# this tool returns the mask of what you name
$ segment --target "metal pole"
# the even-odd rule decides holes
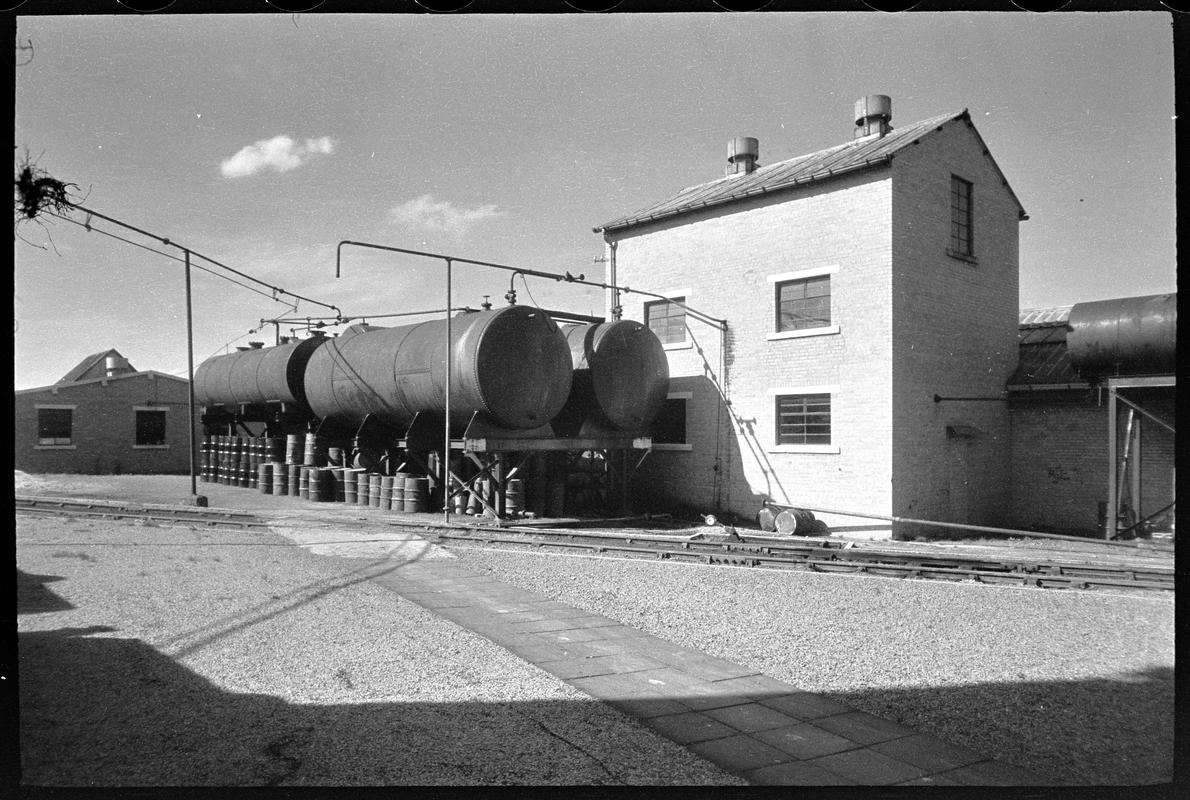
[[[1108,386],[1108,457],[1109,465],[1107,518],[1104,525],[1104,538],[1110,540],[1117,534],[1118,502],[1116,495],[1117,489],[1117,405],[1116,390],[1114,386]]]
[[[192,497],[197,497],[197,490],[195,468],[195,419],[194,396],[193,335],[190,250],[184,250],[185,260],[185,291],[186,307],[188,374],[188,413],[190,484]]]
[[[450,424],[451,420],[452,358],[451,325],[451,283],[452,263],[451,259],[447,257],[446,262],[446,362],[444,446],[441,462],[444,510],[444,521],[449,525],[450,513],[450,445],[451,439]]]

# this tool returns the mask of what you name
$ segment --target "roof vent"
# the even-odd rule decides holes
[[[886,95],[870,95],[856,101],[854,115],[855,123],[854,138],[859,138],[873,134],[883,136],[893,129],[890,124],[892,113],[892,102],[890,97]]]
[[[124,357],[117,355],[110,355],[105,358],[105,372],[107,377],[130,372],[132,371],[129,362]]]
[[[757,139],[752,137],[737,137],[728,142],[728,165],[726,169],[726,176],[752,173],[759,165],[757,161],[759,152],[759,144]]]
[[[264,343],[259,341],[249,341],[248,344],[252,349],[260,349],[264,347]]]

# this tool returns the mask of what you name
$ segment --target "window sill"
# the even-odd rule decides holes
[[[691,341],[683,341],[685,342],[663,343],[663,349],[667,351],[675,350],[690,349],[694,346]]]
[[[818,328],[795,330],[791,331],[771,332],[766,335],[766,339],[770,341],[811,337],[825,335],[837,334],[841,331],[838,325],[833,325]]]
[[[978,266],[978,259],[972,255],[965,255],[947,248],[946,255],[953,259],[958,260],[973,266]]]
[[[779,454],[786,453],[832,454],[836,454],[840,453],[840,448],[836,445],[779,445],[767,448],[766,452]]]
[[[33,449],[40,450],[76,450],[78,446],[74,445],[35,445]]]
[[[688,452],[693,450],[692,445],[687,443],[652,443],[652,449],[656,451],[665,451]]]
[[[167,450],[171,448],[167,443],[162,445],[132,445],[133,449],[140,450]]]

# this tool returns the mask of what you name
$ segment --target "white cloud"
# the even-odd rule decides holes
[[[457,206],[448,201],[437,201],[428,193],[390,209],[389,216],[391,221],[402,225],[462,235],[474,224],[487,220],[504,216],[505,212],[499,209],[496,205],[490,204],[469,208]]]
[[[261,140],[243,148],[234,155],[221,163],[220,168],[222,175],[231,178],[249,176],[269,167],[279,172],[292,170],[302,165],[310,156],[320,154],[331,154],[334,150],[334,141],[329,137],[321,137],[317,139],[306,139],[302,145],[287,136],[281,135],[265,140]]]

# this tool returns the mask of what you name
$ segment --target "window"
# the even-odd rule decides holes
[[[644,308],[645,324],[656,335],[663,345],[682,343],[686,341],[686,315],[685,308],[677,303],[685,303],[685,296],[678,296],[665,300],[646,302]]]
[[[664,444],[686,444],[686,420],[687,398],[668,398],[665,402],[661,411],[652,426],[652,438],[655,443]]]
[[[166,411],[155,409],[135,409],[136,423],[135,446],[161,446],[166,444]]]
[[[68,446],[72,444],[72,422],[73,410],[69,408],[46,407],[37,409],[38,417],[38,445],[45,446]]]
[[[973,241],[973,183],[952,175],[951,186],[951,221],[950,254],[970,258],[974,256]]]
[[[784,394],[775,396],[776,432],[776,445],[831,445],[831,395],[827,393],[817,394]]]
[[[831,323],[831,281],[829,273],[804,279],[784,281],[776,284],[776,332],[784,332],[828,327]]]

